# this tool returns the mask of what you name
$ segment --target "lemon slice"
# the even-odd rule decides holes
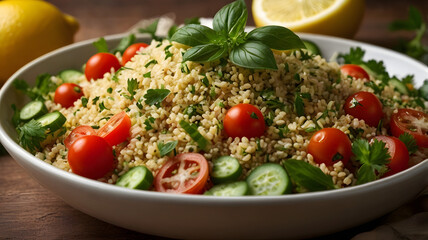
[[[357,31],[364,14],[364,9],[365,5],[364,0],[254,0],[252,6],[252,11],[255,23],[257,27],[268,25],[278,25],[286,27],[296,32],[305,32],[323,34],[348,38],[352,38]]]

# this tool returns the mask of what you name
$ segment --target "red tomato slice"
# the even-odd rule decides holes
[[[370,79],[369,74],[361,67],[357,65],[353,64],[346,64],[341,66],[341,71],[344,75],[354,77],[352,78],[361,79],[366,79],[368,82]]]
[[[130,135],[131,121],[129,117],[125,112],[122,112],[115,115],[111,118],[109,120],[103,127],[98,130],[97,135],[103,138],[112,146],[116,145],[125,141]]]
[[[66,138],[64,141],[66,148],[70,148],[70,147],[78,138],[89,135],[96,135],[96,131],[91,127],[86,125],[82,125],[77,127],[66,137]]]
[[[160,169],[155,178],[155,182],[154,184],[156,191],[163,192],[197,194],[202,193],[207,182],[209,173],[209,167],[207,161],[203,155],[196,153],[183,153],[176,156],[170,160]]]
[[[409,109],[399,109],[397,113],[395,113],[391,116],[390,127],[391,132],[393,136],[398,137],[402,134],[406,132],[412,135],[415,139],[419,147],[428,148],[428,114],[424,113],[420,111]]]
[[[132,58],[140,49],[145,48],[150,45],[143,43],[136,43],[131,45],[130,45],[124,52],[122,56],[122,65],[124,65],[129,61],[132,59]]]
[[[386,143],[385,147],[388,148],[388,151],[391,156],[390,162],[387,166],[389,167],[390,171],[389,171],[385,174],[382,176],[389,176],[402,171],[408,168],[409,157],[409,153],[404,143],[397,138],[396,137],[382,136],[377,136],[373,138]]]

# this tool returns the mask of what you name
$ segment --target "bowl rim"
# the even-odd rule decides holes
[[[336,198],[343,195],[350,195],[368,191],[375,191],[382,188],[387,185],[393,185],[411,177],[414,174],[428,168],[428,158],[417,164],[399,173],[364,184],[339,189],[302,193],[298,193],[276,196],[256,196],[226,197],[199,195],[184,194],[164,193],[152,191],[138,190],[129,189],[90,179],[65,171],[41,160],[25,150],[7,134],[1,123],[0,125],[0,141],[8,151],[16,155],[24,161],[36,168],[53,175],[58,178],[81,185],[86,188],[96,189],[111,194],[118,194],[124,197],[139,198],[149,198],[158,201],[162,201],[189,202],[213,205],[232,204],[248,204],[261,203],[265,204],[266,202],[273,203],[291,201],[312,201],[315,199]],[[394,58],[402,58],[423,69],[428,73],[428,67],[420,62],[409,57],[401,53],[382,47],[357,41],[335,37],[316,34],[300,33],[295,33],[299,36],[311,40],[322,40],[331,42],[331,44],[338,43],[345,43],[349,45],[360,46],[367,51],[367,48],[377,49]],[[28,69],[42,61],[62,52],[71,51],[76,48],[90,44],[100,38],[93,38],[65,46],[43,55],[27,64],[21,68],[10,77],[0,90],[0,104],[10,88],[14,79]],[[104,37],[107,42],[120,39],[130,33],[123,33],[119,34],[109,35]],[[136,34],[137,38],[142,38],[147,37],[147,34]],[[425,184],[428,185],[428,178]]]

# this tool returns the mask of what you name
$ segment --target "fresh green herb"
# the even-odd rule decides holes
[[[150,117],[146,119],[145,119],[144,123],[145,125],[145,129],[148,131],[152,129],[153,129],[153,125],[151,125],[155,122],[155,118],[151,117]]]
[[[123,71],[124,70],[133,70],[130,68],[126,67],[122,67],[118,69],[112,77],[112,80],[116,82],[118,82],[119,78],[118,80],[119,73]]]
[[[183,61],[207,62],[216,61],[228,56],[232,63],[242,67],[254,69],[278,69],[271,49],[284,50],[298,48],[305,48],[304,44],[296,34],[286,28],[277,26],[268,26],[257,28],[247,34],[244,32],[248,16],[246,6],[244,0],[239,0],[225,6],[214,16],[213,23],[213,29],[205,26],[194,24],[190,24],[177,30],[171,38],[171,40],[192,47],[186,51],[183,57]]]
[[[188,66],[185,62],[182,62],[181,65],[181,72],[184,73],[189,74],[190,72],[190,70]]]
[[[112,50],[110,51],[113,53],[120,52],[121,54],[131,45],[135,42],[136,38],[134,34],[131,34],[127,36],[123,38],[122,38],[118,45]]]
[[[282,125],[278,126],[279,133],[278,133],[280,137],[281,138],[285,138],[286,136],[290,131],[287,125]]]
[[[136,105],[141,111],[143,109],[143,105],[141,103],[142,99],[141,99],[137,101],[136,100]]]
[[[19,108],[18,110],[15,104],[12,104],[11,107],[14,112],[12,118],[12,122],[14,126],[15,127],[19,126],[21,123],[20,112]]]
[[[160,156],[161,157],[168,155],[170,152],[174,150],[177,145],[178,141],[172,141],[165,144],[164,143],[163,141],[157,143],[157,146],[159,150]]]
[[[14,87],[18,90],[21,91],[33,100],[47,100],[48,98],[48,94],[55,91],[57,87],[57,85],[53,82],[51,78],[52,76],[49,74],[45,73],[45,74],[38,75],[36,79],[36,83],[34,87],[30,87],[25,81],[20,79],[16,79],[13,83]]]
[[[92,104],[95,105],[100,98],[101,97],[97,96],[92,100]]]
[[[138,83],[137,79],[133,78],[127,80],[127,89],[130,95],[125,95],[123,94],[124,97],[128,99],[132,100],[134,96],[136,93],[136,91],[135,91],[138,87]]]
[[[271,126],[273,124],[273,120],[275,116],[273,112],[271,111],[270,111],[267,113],[268,114],[264,116],[265,122],[265,123],[267,126]]]
[[[181,120],[179,123],[180,126],[185,130],[187,134],[189,134],[191,138],[195,141],[200,149],[205,150],[209,144],[209,141],[204,138],[199,132],[196,125],[194,124],[189,123],[184,120]]]
[[[218,102],[218,106],[222,108],[225,108],[225,106],[223,102]]]
[[[190,85],[189,88],[189,92],[193,94],[195,94],[195,86],[194,85]]]
[[[170,47],[172,47],[172,45],[169,45],[164,48],[165,56],[165,60],[173,56],[173,55],[169,50]]]
[[[204,75],[204,78],[201,79],[201,82],[205,85],[203,86],[209,87],[209,81],[207,77],[207,76]]]
[[[190,105],[186,107],[183,111],[183,114],[188,115],[189,118],[192,118],[190,117],[195,116],[202,115],[204,112],[201,104],[193,104],[195,105]]]
[[[210,91],[210,97],[214,99],[216,96],[216,91],[214,90],[216,90],[215,86],[211,86]]]
[[[145,68],[146,68],[152,64],[157,64],[158,63],[157,60],[153,59],[152,60],[145,64]]]
[[[279,109],[284,110],[285,104],[279,100],[279,98],[275,96],[274,90],[272,89],[264,89],[260,94],[261,97],[268,107],[269,108],[275,110],[275,109]]]
[[[295,93],[294,106],[295,110],[297,115],[299,116],[303,116],[305,115],[304,106],[305,108],[303,98],[310,100],[311,100],[311,95],[308,93],[303,93],[297,92]]]
[[[362,134],[363,136],[364,130],[360,128],[355,128],[351,127],[349,128],[348,128],[350,132],[350,136],[349,136],[351,140],[352,140],[356,139],[361,138]]]
[[[354,159],[361,164],[360,168],[358,169],[357,176],[357,184],[361,184],[369,182],[377,179],[387,171],[386,163],[387,165],[391,157],[383,141],[378,141],[376,138],[371,145],[366,139],[356,139],[352,144],[352,151],[354,155]]]
[[[144,95],[145,101],[145,103],[151,106],[154,105],[158,107],[159,107],[161,102],[169,95],[170,91],[171,90],[165,89],[148,89],[147,93]]]
[[[399,137],[399,141],[400,140],[405,144],[407,149],[408,149],[409,154],[413,154],[414,153],[418,150],[418,146],[414,137],[410,134],[406,132],[405,133],[400,135]]]
[[[111,110],[106,107],[105,106],[103,101],[98,105],[100,110],[98,111],[102,112],[104,110]]]
[[[101,37],[97,40],[93,42],[93,44],[99,53],[104,52],[109,52],[108,46],[107,43],[105,39]]]
[[[95,129],[99,129],[101,127],[97,125],[92,125],[91,128]]]
[[[411,41],[407,42],[401,39],[399,46],[396,48],[400,51],[414,58],[419,60],[424,61],[424,63],[428,65],[428,58],[423,56],[428,56],[428,46],[424,46],[422,42],[424,36],[427,28],[426,24],[423,20],[423,16],[419,10],[413,6],[410,6],[408,12],[408,18],[404,20],[397,20],[393,22],[388,26],[391,31],[398,31],[400,30],[411,31],[415,33],[415,37]]]
[[[282,162],[286,170],[293,182],[297,185],[306,189],[310,191],[319,191],[332,189],[336,188],[331,177],[331,176],[324,174],[320,168],[316,167],[311,165],[311,164],[301,160],[289,159]]]
[[[42,125],[39,121],[33,119],[31,120],[25,124],[17,127],[19,144],[29,151],[31,152],[35,152],[41,148],[41,142],[42,142],[47,138],[47,134],[46,133],[47,129],[44,127]]]
[[[107,90],[107,93],[111,94],[113,90],[110,86]]]
[[[89,98],[83,97],[81,98],[82,106],[86,108],[87,107],[88,99]]]
[[[251,118],[254,119],[258,119],[258,117],[256,113],[254,112],[253,111],[250,115]]]
[[[147,78],[151,78],[151,71],[148,72],[144,74],[143,73],[143,77]]]
[[[141,33],[145,33],[150,34],[151,38],[158,41],[162,40],[162,38],[158,37],[156,34],[157,29],[159,21],[159,19],[156,19],[149,25],[145,28],[140,28],[137,30]]]
[[[353,97],[350,103],[350,105],[351,103],[350,108],[354,108],[358,106],[359,105],[360,106],[364,106],[359,102],[358,101],[358,100],[354,98]]]
[[[373,89],[375,94],[381,94],[382,90],[383,92],[384,87],[383,83],[378,86],[374,81],[370,81],[368,82],[364,82],[364,85],[369,87]]]

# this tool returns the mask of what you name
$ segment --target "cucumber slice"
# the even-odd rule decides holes
[[[117,186],[126,187],[126,188],[135,189],[148,190],[152,184],[153,180],[153,176],[151,172],[147,167],[143,166],[137,166],[130,169],[130,170],[120,177],[116,183]]]
[[[216,159],[212,161],[213,165],[212,171],[211,174],[211,180],[216,184],[230,182],[238,180],[242,173],[242,168],[237,159],[233,157],[227,156],[220,156],[222,157]]]
[[[20,112],[20,119],[23,121],[28,121],[32,119],[38,118],[38,117],[42,116],[48,112],[48,110],[43,102],[39,101],[32,101],[25,105]]]
[[[61,71],[58,75],[60,79],[61,78],[64,82],[74,83],[78,83],[80,82],[79,80],[85,75],[81,72],[73,69],[67,69],[69,70],[65,70]]]
[[[248,195],[249,193],[249,189],[248,184],[244,181],[239,181],[235,182],[223,184],[213,186],[212,188],[204,193],[204,195],[221,196],[241,196]]]
[[[292,184],[288,175],[285,170],[281,165],[273,163],[266,163],[255,168],[250,174],[246,180],[248,184],[252,195],[281,195],[287,193],[291,193],[292,188]]]
[[[65,116],[61,113],[57,111],[56,111],[44,115],[36,120],[37,121],[41,123],[41,125],[49,129],[50,132],[54,132],[61,128],[63,128],[62,127],[66,121],[66,120]]]
[[[428,100],[428,80],[425,80],[423,84],[419,90],[422,97],[426,100]]]
[[[389,84],[394,87],[394,89],[403,94],[408,95],[409,93],[407,88],[404,83],[397,79],[393,78],[389,80]]]
[[[307,50],[311,53],[315,55],[321,55],[321,52],[319,48],[314,42],[307,40],[302,40],[304,44],[305,45]]]

